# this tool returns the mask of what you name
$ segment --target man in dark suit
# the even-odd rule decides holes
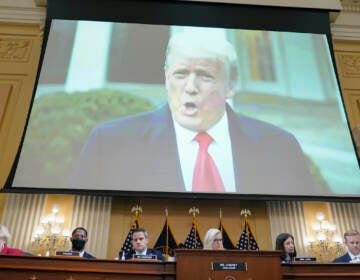
[[[95,258],[95,257],[85,251],[85,246],[88,240],[88,234],[87,230],[83,227],[78,227],[73,230],[72,235],[70,239],[72,243],[72,251],[74,252],[78,252],[80,257],[91,259],[91,258]]]
[[[349,230],[344,233],[344,238],[345,244],[348,250],[348,252],[342,256],[338,258],[333,261],[335,263],[360,263],[360,233],[356,230]]]
[[[125,260],[137,258],[137,257],[141,259],[142,258],[147,259],[147,257],[155,257],[157,260],[164,261],[164,257],[160,251],[147,248],[149,240],[147,231],[143,228],[139,228],[135,229],[132,235],[132,251],[128,252],[125,256]],[[119,259],[122,259],[122,256],[119,256]]]
[[[82,151],[81,157],[74,177],[71,183],[72,188],[142,191],[183,192],[228,192],[250,194],[314,194],[314,183],[310,174],[307,160],[293,135],[273,125],[244,116],[235,114],[228,103],[235,94],[238,77],[238,59],[234,48],[226,39],[216,38],[206,38],[179,33],[173,36],[168,43],[165,65],[165,83],[168,94],[168,104],[156,111],[104,123],[94,129]]]

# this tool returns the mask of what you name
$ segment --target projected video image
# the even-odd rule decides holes
[[[300,33],[234,29],[64,20],[53,20],[27,131],[13,183],[13,187],[24,187],[145,192],[216,193],[267,195],[322,195],[360,195],[360,172],[342,104],[325,35]]]

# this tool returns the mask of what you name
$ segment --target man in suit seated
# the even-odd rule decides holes
[[[335,263],[360,263],[360,235],[359,231],[355,230],[349,230],[344,233],[344,238],[345,244],[348,250],[348,252],[342,256],[338,258],[333,261]]]
[[[138,115],[106,122],[95,127],[82,151],[71,187],[75,188],[144,191],[186,192],[264,194],[264,189],[273,194],[312,194],[316,193],[312,176],[310,175],[308,162],[294,136],[285,130],[268,123],[235,113],[230,105],[231,101],[235,94],[239,76],[239,65],[236,51],[232,44],[223,37],[211,38],[200,33],[195,36],[188,33],[176,33],[171,37],[167,48],[165,62],[165,85],[167,92],[167,104],[158,110]]]
[[[164,257],[160,251],[147,248],[148,242],[149,242],[148,235],[147,231],[143,228],[137,228],[139,229],[135,229],[132,235],[132,241],[131,241],[133,249],[125,255],[125,260],[132,259],[138,256],[141,258],[141,256],[149,256],[147,257],[155,256],[157,260],[164,261]],[[121,255],[120,258],[121,260]]]
[[[80,258],[81,257],[90,259],[95,257],[85,251],[85,246],[88,240],[88,234],[87,230],[83,227],[77,227],[73,230],[72,235],[72,237],[70,239],[72,243],[72,251],[75,252],[79,253]]]

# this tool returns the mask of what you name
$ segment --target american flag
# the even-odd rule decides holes
[[[195,248],[199,249],[203,248],[203,245],[196,226],[195,222],[193,222],[192,225],[191,229],[186,239],[184,244],[184,248],[191,249],[195,249]]]
[[[121,249],[119,253],[119,258],[120,260],[125,259],[125,255],[128,253],[130,253],[132,249],[132,245],[131,243],[132,239],[132,235],[135,229],[139,228],[139,222],[136,218],[132,225],[129,231]]]
[[[167,260],[169,255],[174,257],[174,249],[178,248],[178,244],[177,243],[170,227],[170,225],[167,218],[166,219],[163,229],[158,238],[153,248],[157,250],[160,250],[165,257],[165,260]]]
[[[245,221],[244,228],[240,236],[239,240],[237,244],[236,249],[245,250],[259,250],[259,248],[251,229],[249,222],[247,218],[245,218]]]

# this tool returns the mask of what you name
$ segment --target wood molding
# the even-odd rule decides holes
[[[32,40],[23,38],[14,38],[10,37],[6,38],[4,37],[0,37],[0,62],[4,61],[8,61],[25,62],[29,60],[32,44]]]
[[[360,40],[360,1],[356,0],[341,0],[342,9],[334,22],[333,20],[331,27],[331,32],[334,39],[341,40]]]
[[[0,131],[1,129],[2,121],[6,111],[6,107],[8,103],[9,95],[10,97],[12,87],[11,84],[0,84]]]
[[[360,53],[357,53],[347,52],[345,53],[339,53],[338,55],[339,67],[341,67],[342,71],[341,75],[345,78],[360,78]]]
[[[46,15],[46,7],[38,7],[33,4],[33,6],[16,6],[17,1],[13,1],[13,5],[8,5],[0,4],[0,23],[17,23],[36,24],[42,27],[44,26]],[[30,3],[33,1],[27,1]]]
[[[360,13],[360,1],[358,0],[340,0],[341,2],[342,10],[345,12]]]
[[[349,122],[352,129],[356,128],[355,127],[360,125],[360,90],[343,90],[343,94],[345,103],[349,117]]]

